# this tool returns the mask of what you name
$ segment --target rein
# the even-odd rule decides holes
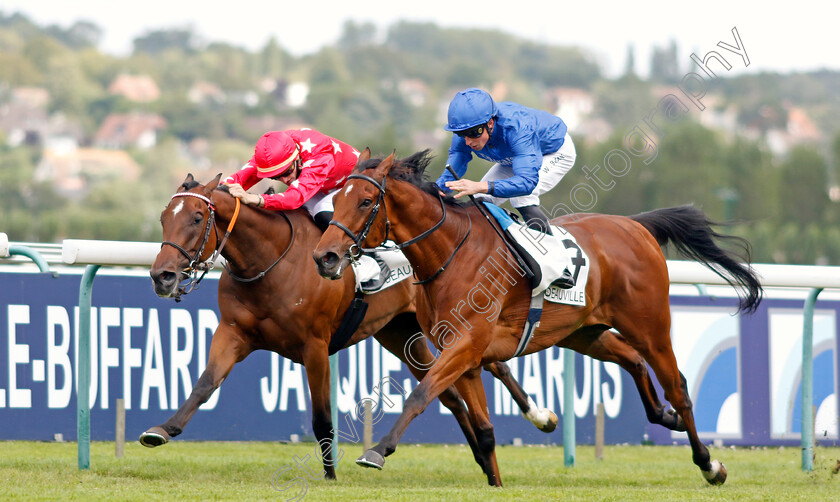
[[[287,215],[283,211],[279,211],[290,226],[291,234],[288,246],[275,261],[264,270],[255,276],[250,278],[243,278],[238,276],[232,272],[227,263],[224,263],[224,267],[231,277],[233,279],[239,282],[248,283],[261,279],[270,271],[282,260],[292,247],[295,234],[294,227]],[[239,200],[237,197],[237,203]]]
[[[362,179],[374,185],[379,191],[379,195],[365,224],[359,234],[355,233],[345,225],[335,220],[331,220],[329,224],[337,227],[346,233],[354,243],[349,253],[351,260],[355,260],[364,252],[373,252],[379,248],[362,248],[362,242],[367,236],[381,207],[385,208],[384,198],[386,193],[386,184],[387,176],[383,179],[381,184],[370,176],[358,173],[349,174],[348,179]],[[447,214],[446,206],[442,197],[438,192],[438,197],[442,211],[441,219],[421,234],[395,246],[387,248],[381,251],[401,250],[426,238],[442,226],[446,219]],[[439,276],[451,262],[466,241],[471,232],[471,219],[468,214],[469,227],[465,235],[441,268],[430,277],[414,283],[416,285],[426,284]],[[385,236],[380,246],[388,240],[390,225],[386,210],[386,222]],[[357,249],[357,254],[352,252],[353,247]]]

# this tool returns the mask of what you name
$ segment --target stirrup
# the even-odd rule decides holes
[[[567,268],[565,269],[561,277],[552,282],[550,286],[555,286],[561,289],[570,289],[575,286],[575,282],[574,278]]]

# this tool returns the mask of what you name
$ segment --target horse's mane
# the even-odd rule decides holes
[[[429,149],[426,149],[404,158],[395,160],[394,166],[390,170],[388,176],[395,179],[408,182],[429,194],[438,197],[439,191],[438,187],[435,182],[429,180],[425,170],[429,165],[434,157]],[[355,172],[360,173],[366,170],[376,168],[384,159],[382,158],[372,158],[363,162],[356,168]],[[451,195],[444,196],[444,202],[450,205],[462,205]]]

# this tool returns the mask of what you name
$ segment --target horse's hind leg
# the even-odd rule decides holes
[[[710,484],[717,485],[725,483],[727,473],[725,466],[717,460],[712,461],[708,449],[700,440],[696,430],[692,409],[692,405],[685,380],[678,368],[670,340],[670,314],[666,300],[663,314],[659,316],[649,314],[644,323],[637,316],[629,322],[616,322],[616,327],[633,347],[639,351],[654,371],[667,399],[673,406],[683,421],[692,450],[693,461],[701,470],[704,477]]]
[[[558,423],[558,417],[554,412],[546,408],[538,409],[536,404],[524,391],[520,384],[514,378],[509,367],[506,363],[500,361],[484,365],[484,368],[496,378],[507,388],[514,400],[521,410],[524,417],[532,422],[541,431],[547,433],[553,432],[556,428]]]
[[[677,431],[685,431],[685,425],[681,418],[674,409],[665,406],[660,402],[655,388],[648,372],[647,363],[637,351],[627,343],[623,336],[610,330],[604,330],[597,336],[593,336],[592,331],[581,330],[563,340],[560,345],[602,361],[616,363],[631,375],[634,380],[649,422]],[[600,327],[592,327],[601,331]]]
[[[148,447],[156,447],[166,443],[173,437],[179,435],[201,405],[207,401],[227,376],[235,363],[245,358],[250,351],[249,347],[242,343],[242,338],[231,328],[221,322],[212,339],[207,365],[187,399],[171,417],[163,424],[151,428],[140,435],[139,442]]]

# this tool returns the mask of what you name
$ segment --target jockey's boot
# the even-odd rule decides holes
[[[538,206],[534,205],[517,208],[517,209],[522,216],[527,226],[532,229],[545,233],[549,235],[553,235],[548,218]]]
[[[323,234],[329,226],[329,223],[332,219],[333,215],[333,211],[322,211],[312,216],[316,225],[321,231]]]
[[[517,208],[525,221],[527,226],[532,229],[545,233],[549,235],[553,235],[548,218],[538,206],[534,205]],[[575,280],[567,265],[561,277],[552,282],[552,285],[564,289],[569,289],[575,287]]]
[[[379,274],[360,284],[362,291],[367,292],[372,292],[377,290],[382,287],[390,275],[391,271],[388,265],[375,253],[366,253],[359,257],[360,264],[362,262],[373,261],[379,270]]]

